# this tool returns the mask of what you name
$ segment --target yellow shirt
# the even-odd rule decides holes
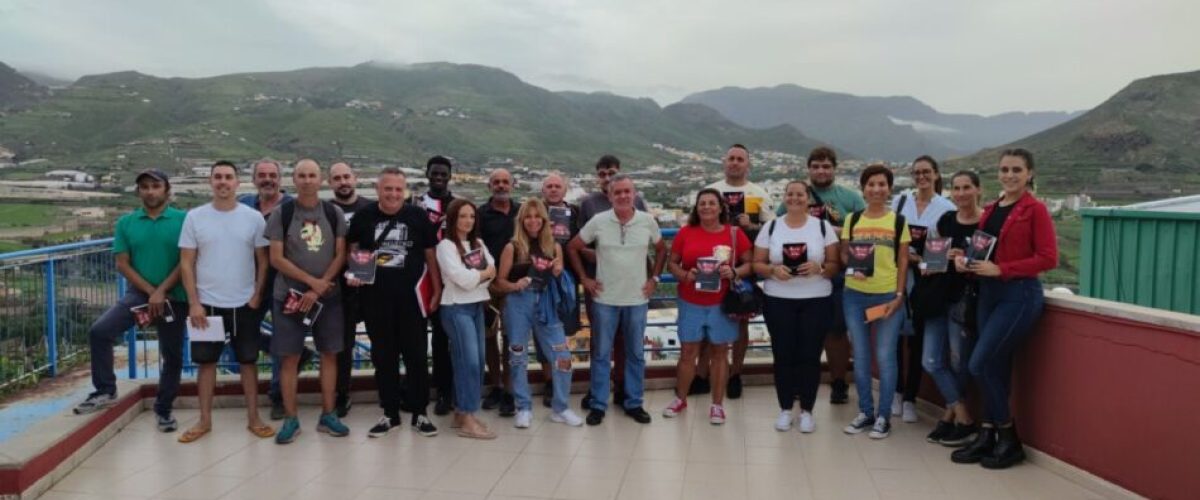
[[[885,216],[878,218],[870,218],[865,213],[860,215],[853,232],[853,240],[850,240],[850,217],[847,217],[846,222],[842,229],[842,241],[875,243],[873,276],[863,279],[846,276],[846,287],[859,292],[871,294],[894,293],[897,289],[898,274],[896,265],[895,242],[895,213],[889,211]],[[906,248],[911,239],[906,223],[901,230],[900,244],[902,248]]]

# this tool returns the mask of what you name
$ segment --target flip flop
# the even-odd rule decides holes
[[[456,432],[458,436],[466,438],[482,440],[491,440],[496,439],[497,435],[489,431],[469,431],[465,429],[460,429]]]
[[[269,438],[274,436],[276,432],[273,428],[265,424],[261,424],[257,426],[248,425],[247,428],[248,431],[257,437],[262,438]]]
[[[177,439],[179,443],[190,443],[198,440],[210,432],[212,429],[199,429],[194,427],[189,429],[182,434]]]

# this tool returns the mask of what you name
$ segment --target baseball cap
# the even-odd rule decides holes
[[[169,176],[159,169],[151,168],[150,169],[146,169],[140,172],[135,179],[135,183],[140,181],[144,177],[150,177],[163,183],[169,185]]]

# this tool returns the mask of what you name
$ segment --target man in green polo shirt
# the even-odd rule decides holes
[[[154,326],[157,330],[162,367],[154,409],[159,430],[169,432],[176,430],[177,424],[171,413],[172,405],[178,390],[182,367],[182,353],[187,307],[186,296],[180,281],[178,243],[185,215],[184,211],[168,205],[170,186],[168,176],[159,169],[147,169],[136,177],[137,190],[142,206],[120,218],[115,225],[112,251],[115,256],[117,269],[128,281],[128,291],[92,325],[89,333],[92,379],[95,390],[73,410],[77,414],[86,414],[111,406],[116,403],[116,378],[114,370],[113,345],[135,324],[144,327]]]

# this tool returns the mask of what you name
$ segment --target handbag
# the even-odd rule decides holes
[[[731,280],[729,289],[722,299],[721,309],[725,314],[742,319],[750,318],[761,313],[764,300],[762,290],[750,280],[746,278],[739,279],[735,278]],[[736,264],[738,254],[737,250],[736,227],[731,226],[732,250],[730,260],[732,265]]]

